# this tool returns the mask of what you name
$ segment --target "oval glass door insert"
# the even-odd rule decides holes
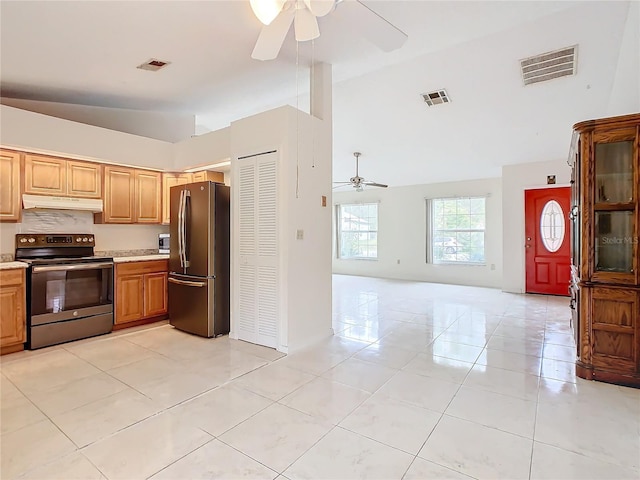
[[[555,200],[551,200],[546,203],[541,213],[540,222],[540,230],[542,241],[546,249],[552,253],[559,250],[563,242],[565,235],[565,226],[564,213],[559,203]]]

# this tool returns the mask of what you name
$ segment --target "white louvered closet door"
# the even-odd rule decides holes
[[[278,266],[277,169],[277,153],[271,153],[238,160],[238,215],[239,229],[238,252],[239,256],[237,281],[238,311],[237,331],[240,339],[275,348],[277,344],[278,323]]]

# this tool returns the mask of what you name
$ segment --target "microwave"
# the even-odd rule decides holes
[[[158,253],[161,254],[169,254],[170,252],[170,234],[168,233],[162,233],[158,235]]]

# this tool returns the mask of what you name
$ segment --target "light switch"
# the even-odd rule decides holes
[[[321,198],[321,205],[322,207],[326,207],[327,203],[327,198],[324,194]]]
[[[299,240],[303,240],[304,234],[303,230],[302,229],[298,229],[296,232],[296,239]]]

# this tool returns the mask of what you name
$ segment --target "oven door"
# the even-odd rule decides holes
[[[30,325],[32,326],[108,313],[113,312],[113,262],[103,262],[99,263],[83,263],[32,266],[30,288]]]

